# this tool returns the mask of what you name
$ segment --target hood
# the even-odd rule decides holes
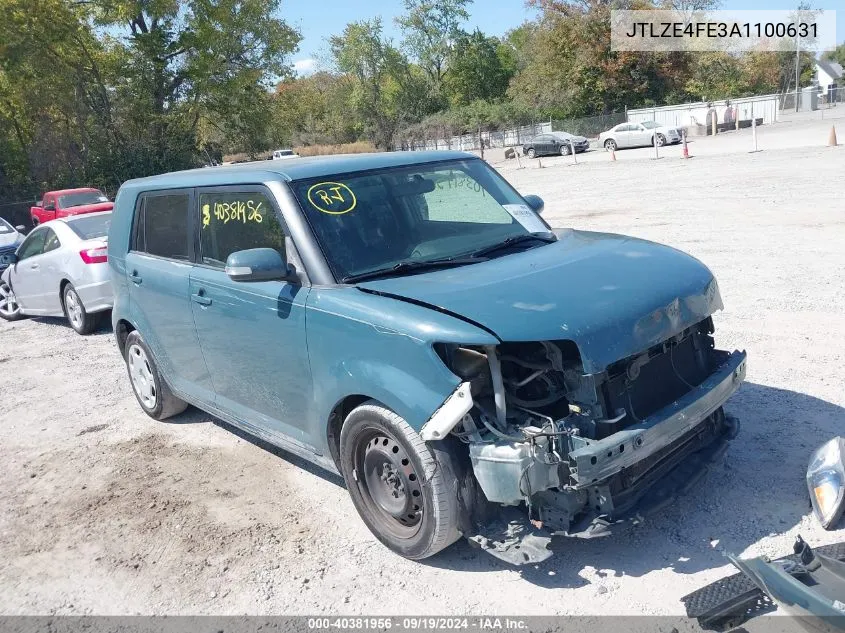
[[[710,270],[693,257],[667,246],[624,236],[564,229],[555,231],[559,238],[557,242],[476,264],[422,274],[358,283],[360,289],[426,304],[456,314],[491,331],[503,342],[571,339],[578,346],[586,373],[598,373],[612,363],[640,352],[670,337],[722,308],[718,287]]]
[[[107,211],[113,210],[114,202],[101,202],[85,205],[75,206],[61,209],[62,212],[73,215]]]
[[[9,233],[0,233],[0,249],[3,249],[7,247],[12,246],[22,241],[24,236],[22,236],[19,232],[14,231]]]

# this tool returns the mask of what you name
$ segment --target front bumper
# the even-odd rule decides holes
[[[602,440],[596,441],[584,440],[584,446],[573,451],[569,455],[574,468],[573,475],[577,483],[576,488],[587,488],[610,477],[635,466],[681,439],[720,408],[739,387],[745,376],[747,354],[743,351],[733,351],[725,360],[706,380],[679,399],[648,417],[640,423],[626,428]]]

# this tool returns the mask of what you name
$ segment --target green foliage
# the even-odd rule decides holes
[[[286,56],[296,49],[300,35],[277,16],[279,0],[90,0],[82,3],[63,0],[0,0],[0,119],[0,195],[11,198],[37,195],[47,188],[93,184],[114,191],[124,179],[198,165],[227,146],[253,152],[265,149],[272,116],[267,88],[272,78],[289,75]]]
[[[824,54],[824,59],[838,63],[844,67],[845,67],[845,43],[838,45],[835,49],[828,51]]]
[[[486,36],[477,29],[472,35],[463,34],[457,40],[449,55],[448,72],[445,79],[445,84],[450,103],[454,106],[466,105],[476,100],[495,100],[504,96],[509,82],[515,71],[516,61],[511,49],[501,44],[497,38]]]
[[[451,49],[451,43],[457,40],[462,34],[461,25],[470,16],[466,8],[473,0],[404,0],[405,14],[397,18],[396,22],[404,32],[404,47],[419,65],[428,78],[435,93],[440,91],[444,77],[447,71],[447,62]]]

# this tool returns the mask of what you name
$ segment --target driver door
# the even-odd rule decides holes
[[[232,280],[225,272],[226,260],[231,253],[254,248],[275,248],[285,256],[293,251],[292,241],[287,236],[272,194],[262,186],[239,185],[230,187],[201,188],[197,190],[199,213],[198,260],[190,274],[191,306],[201,349],[210,373],[217,407],[243,423],[256,429],[257,435],[282,440],[315,452],[320,440],[313,438],[307,423],[313,385],[306,345],[305,308],[309,287],[281,280],[248,282]]]

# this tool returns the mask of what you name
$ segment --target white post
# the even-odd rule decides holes
[[[754,147],[753,151],[756,152],[758,151],[757,141],[756,124],[756,119],[752,117],[752,131],[753,145]]]
[[[657,133],[655,132],[654,131],[653,135],[654,157],[655,159],[659,159],[658,150]]]
[[[577,158],[573,142],[571,136],[569,139],[570,148],[573,158],[573,163],[577,165]]]

